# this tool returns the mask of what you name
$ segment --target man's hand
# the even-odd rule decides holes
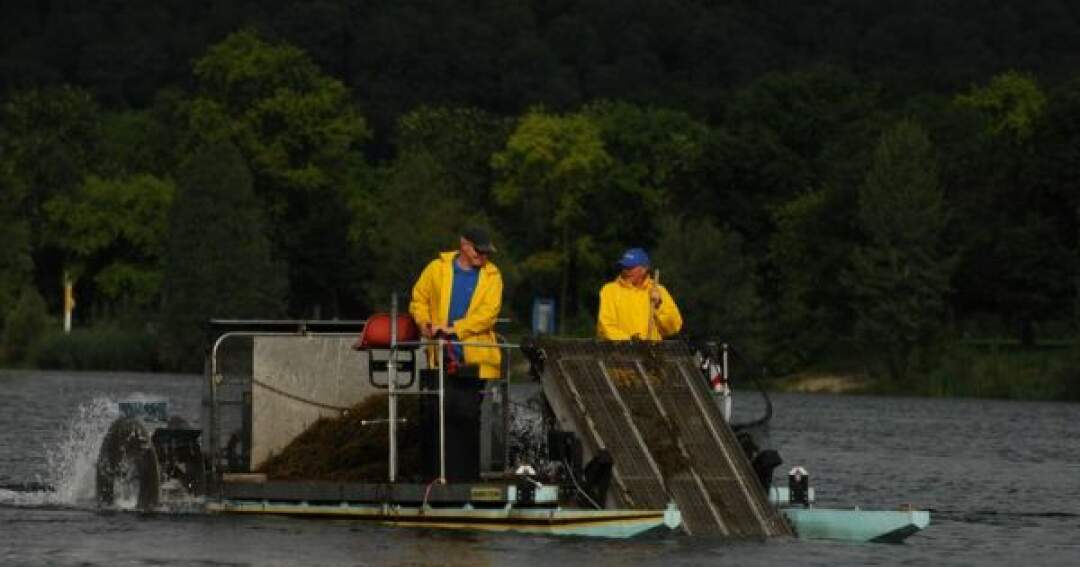
[[[658,286],[654,285],[650,289],[649,293],[651,302],[654,308],[659,308],[662,301],[662,296]]]
[[[453,334],[454,332],[452,325],[439,325],[433,327],[433,334],[437,334],[442,333],[448,336]]]
[[[432,326],[430,322],[425,322],[420,326],[420,330],[423,337],[429,339],[433,336],[434,332]]]

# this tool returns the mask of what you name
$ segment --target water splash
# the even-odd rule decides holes
[[[120,417],[119,406],[121,401],[152,402],[167,400],[164,396],[140,393],[133,393],[117,398],[100,396],[80,405],[64,426],[58,442],[45,450],[48,474],[44,482],[52,487],[53,491],[27,492],[11,500],[0,492],[0,502],[8,502],[17,505],[45,505],[83,507],[97,507],[96,468],[101,445],[112,423]],[[188,495],[182,488],[166,482],[162,487],[162,499],[156,511],[167,513],[194,513],[203,511],[204,498]],[[137,492],[120,492],[112,508],[119,510],[135,510],[137,506]]]
[[[96,465],[101,445],[110,426],[119,416],[119,401],[160,401],[164,396],[139,393],[133,393],[122,397],[98,396],[79,405],[61,427],[55,442],[43,448],[46,471],[30,484],[31,490],[0,488],[0,504],[16,506],[41,506],[96,507]]]
[[[118,401],[107,397],[99,397],[80,405],[65,424],[59,440],[54,446],[46,448],[47,477],[46,482],[53,486],[54,491],[45,503],[63,505],[78,506],[93,505],[95,498],[95,481],[98,452],[110,425],[119,416]]]
[[[97,453],[110,424],[118,417],[118,405],[115,400],[102,396],[81,404],[76,408],[62,427],[56,441],[43,448],[45,472],[29,483],[25,483],[26,489],[10,486],[0,489],[0,504],[15,506],[84,506],[93,504],[94,499]]]
[[[547,449],[546,430],[543,411],[538,398],[529,398],[523,403],[514,401],[509,434],[511,465],[515,467],[521,464],[529,464],[537,466],[546,460]]]

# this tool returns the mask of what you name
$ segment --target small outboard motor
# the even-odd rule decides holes
[[[744,430],[739,432],[735,435],[744,453],[747,457],[766,494],[771,491],[773,473],[774,469],[783,463],[780,453],[773,449],[761,449],[750,431]]]
[[[553,430],[548,432],[548,456],[552,461],[562,463],[569,482],[563,486],[572,486],[573,493],[597,508],[603,508],[613,475],[613,458],[608,450],[601,448],[583,468],[581,464],[583,458],[581,442],[574,433]]]
[[[613,459],[607,449],[602,449],[595,455],[585,467],[582,474],[583,479],[582,484],[584,490],[588,495],[594,505],[602,508],[605,503],[613,474]]]
[[[795,466],[789,471],[788,478],[789,500],[792,505],[801,505],[808,508],[810,501],[810,482],[809,475],[803,467],[799,466]]]

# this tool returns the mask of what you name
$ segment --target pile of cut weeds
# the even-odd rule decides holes
[[[314,480],[382,482],[388,479],[388,396],[378,395],[359,402],[337,418],[319,418],[279,453],[272,456],[258,470],[274,480]],[[405,479],[420,476],[421,448],[419,399],[412,396],[399,398],[397,431],[398,461],[398,476]]]

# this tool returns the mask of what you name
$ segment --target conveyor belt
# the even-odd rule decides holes
[[[736,537],[758,537],[791,534],[787,525],[769,504],[753,470],[711,396],[689,349],[682,342],[644,343],[542,338],[536,343],[544,359],[542,376],[545,392],[562,427],[576,431],[590,454],[606,448],[614,458],[614,495],[617,505],[633,509],[654,509],[674,500],[682,514],[685,529],[691,534]]]

